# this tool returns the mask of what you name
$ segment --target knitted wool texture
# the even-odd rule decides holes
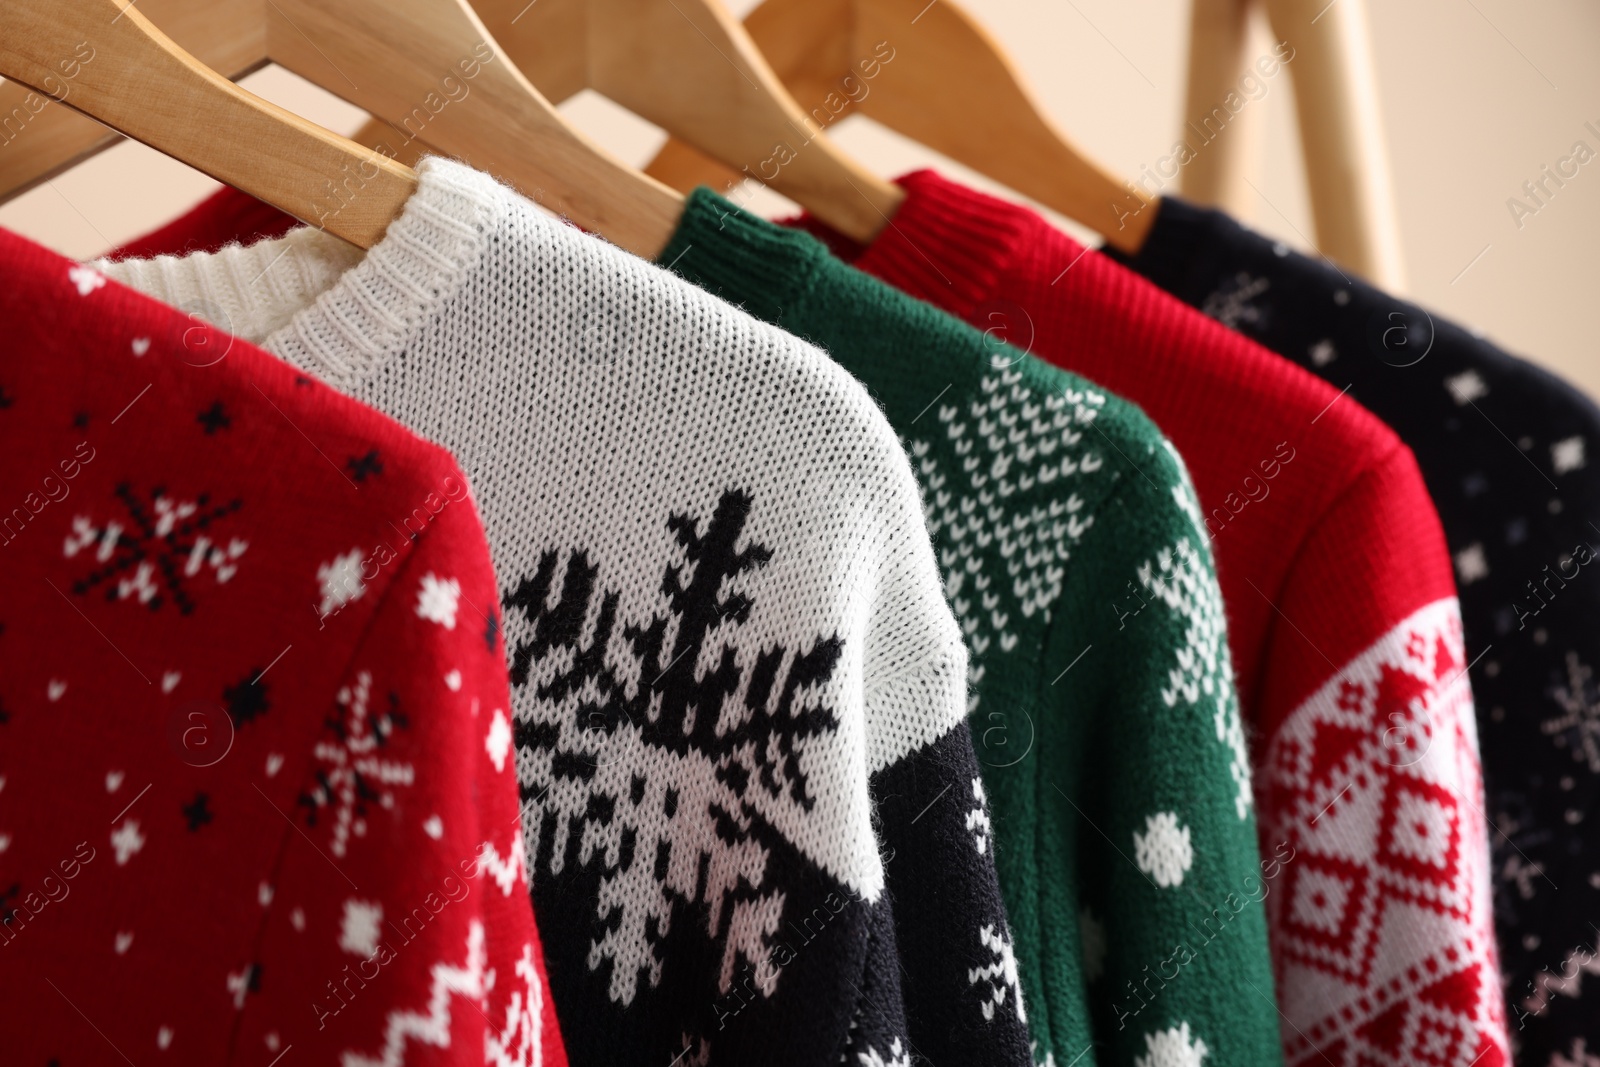
[[[811,237],[754,218],[703,188],[695,192],[661,261],[707,288],[821,345],[872,390],[912,456],[951,601],[971,651],[971,723],[985,772],[968,824],[978,851],[994,850],[1011,913],[1039,1063],[1281,1063],[1262,901],[1283,857],[1258,865],[1249,771],[1226,640],[1222,602],[1203,525],[1182,460],[1140,411],[1083,379],[1050,367],[843,264]]]
[[[1587,1048],[1600,1050],[1600,948],[1591,920],[1600,912],[1600,824],[1585,815],[1600,808],[1600,707],[1592,667],[1600,658],[1600,585],[1580,575],[1600,549],[1600,533],[1589,523],[1600,511],[1600,478],[1591,457],[1600,435],[1600,410],[1575,388],[1468,331],[1241,226],[1223,214],[1165,198],[1140,254],[1128,264],[1181,299],[1344,389],[1380,416],[1413,448],[1444,525],[1460,586],[1470,678],[1478,709],[1496,878],[1494,912],[1519,1064],[1583,1063]]]
[[[256,349],[0,230],[0,448],[0,761],[0,1059],[12,1063],[266,1064],[282,1057],[321,1067],[423,1062],[458,1067],[565,1065],[526,884],[503,659],[492,612],[495,582],[482,529],[462,475],[446,452]]]
[[[661,270],[555,221],[485,176],[444,160],[424,161],[417,195],[365,258],[313,231],[205,256],[107,268],[169,301],[212,309],[240,332],[454,449],[474,479],[500,574],[517,718],[515,733],[536,904],[567,1048],[577,1063],[906,1063],[913,1051],[936,1063],[1025,1063],[1028,1050],[992,855],[976,850],[963,824],[975,808],[976,761],[965,725],[966,654],[941,589],[912,474],[892,432],[863,389],[815,349],[745,315]]]
[[[1252,725],[1262,851],[1293,850],[1267,906],[1289,1062],[1450,1062],[1487,1067],[1507,1061],[1507,1037],[1490,916],[1487,838],[1475,724],[1448,550],[1415,461],[1393,432],[1339,391],[1194,311],[1126,269],[1078,245],[1034,213],[920,171],[900,181],[908,194],[892,225],[866,250],[835,245],[861,268],[1130,397],[1171,438],[1190,466],[1216,554],[1246,722]]]

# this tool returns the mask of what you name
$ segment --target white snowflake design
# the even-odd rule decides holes
[[[1460,374],[1445,378],[1444,384],[1457,406],[1463,406],[1488,394],[1489,390],[1482,378],[1475,370],[1468,370]]]
[[[442,579],[431,572],[423,576],[415,612],[420,618],[437,623],[450,630],[455,628],[460,592],[459,582],[452,578]]]
[[[115,852],[116,863],[120,866],[126,865],[133,856],[142,850],[147,840],[141,833],[139,820],[129,819],[118,829],[111,834],[110,840]]]
[[[351,898],[344,901],[339,946],[342,951],[368,959],[377,951],[381,930],[383,911],[381,903],[364,901]]]
[[[897,1037],[890,1043],[888,1059],[879,1053],[875,1047],[869,1046],[866,1051],[858,1054],[859,1067],[911,1067],[911,1059],[909,1051],[903,1049],[901,1040]]]
[[[80,296],[86,296],[102,287],[106,284],[106,278],[88,266],[76,265],[68,269],[69,280],[74,286]]]
[[[992,829],[990,817],[987,811],[985,795],[981,779],[974,776],[972,784],[974,807],[966,816],[965,824],[967,829],[973,835],[975,847],[979,855],[985,854],[988,842],[991,838]]]
[[[1046,622],[1062,590],[1069,550],[1094,523],[1076,492],[1025,507],[1010,498],[1040,486],[1102,470],[1105,461],[1084,436],[1106,402],[1105,395],[1088,388],[1041,394],[1023,384],[1023,373],[998,366],[980,380],[982,394],[965,405],[940,405],[936,414],[961,463],[959,469],[942,470],[930,440],[922,438],[906,441],[918,474],[929,531],[938,544],[946,596],[961,623],[972,658],[969,681],[976,686],[984,670],[978,660],[994,646],[1009,653],[1020,641],[1012,621],[1037,616]],[[983,569],[991,545],[1005,563],[1005,577]],[[977,709],[978,696],[969,697],[969,711]]]
[[[1174,812],[1159,812],[1146,817],[1146,833],[1134,832],[1135,862],[1139,869],[1154,880],[1157,885],[1164,888],[1180,886],[1187,871],[1192,867],[1194,855],[1189,828],[1180,824]]]
[[[1490,572],[1484,548],[1481,542],[1475,542],[1454,554],[1458,582],[1462,585],[1466,585],[1489,576]]]
[[[390,787],[411,785],[415,774],[411,764],[387,759],[383,751],[395,730],[406,725],[405,717],[395,708],[396,698],[390,694],[391,708],[375,715],[370,709],[372,675],[365,670],[357,672],[355,685],[342,687],[336,697],[340,711],[324,720],[332,739],[319,741],[312,752],[320,765],[315,773],[316,783],[300,795],[297,803],[306,809],[307,824],[313,826],[324,809],[332,813],[332,826],[329,850],[335,857],[345,856],[350,836],[365,836],[367,804],[374,802],[385,808],[393,807],[394,797]]]
[[[1182,483],[1172,487],[1173,497],[1196,529],[1196,541],[1184,538],[1138,567],[1137,578],[1145,594],[1161,602],[1185,623],[1184,642],[1167,674],[1168,683],[1160,692],[1167,707],[1202,705],[1210,709],[1217,740],[1230,752],[1230,773],[1236,788],[1235,803],[1237,818],[1245,820],[1253,804],[1250,761],[1240,713],[1227,640],[1225,607],[1199,532],[1201,519],[1197,500],[1186,473]]]
[[[321,585],[321,597],[317,613],[324,616],[363,596],[365,591],[365,584],[361,572],[361,549],[354,548],[349,551],[318,567],[317,578]]]
[[[771,948],[794,897],[771,851],[781,833],[836,800],[813,784],[842,759],[832,677],[844,643],[829,636],[741,653],[737,643],[760,601],[761,584],[752,578],[771,557],[771,550],[744,534],[753,498],[728,488],[708,518],[673,513],[665,524],[671,536],[656,594],[640,604],[605,585],[605,571],[582,549],[541,551],[536,569],[504,596],[507,644],[519,705],[514,735],[526,847],[546,885],[591,885],[594,920],[583,964],[591,970],[610,965],[609,998],[626,1008],[644,987],[659,987],[671,968],[708,961],[720,992],[730,989],[742,960],[752,965],[751,985],[772,997],[782,975]],[[849,875],[874,899],[882,872],[858,869]]]
[[[1234,329],[1238,329],[1241,323],[1255,325],[1260,324],[1263,312],[1255,300],[1270,289],[1269,279],[1254,277],[1245,272],[1240,272],[1232,280],[1207,296],[1201,306],[1202,313]]]
[[[995,924],[986,924],[979,929],[979,942],[990,954],[991,962],[968,971],[969,984],[975,986],[986,985],[979,1005],[985,1020],[991,1022],[997,1009],[1012,1001],[1018,1021],[1025,1024],[1027,1020],[1012,940]]]
[[[1576,652],[1570,651],[1566,655],[1567,683],[1553,688],[1551,694],[1564,713],[1540,723],[1542,732],[1553,737],[1556,746],[1568,748],[1574,760],[1585,765],[1591,773],[1600,773],[1600,695],[1591,684],[1593,669],[1584,664]]]
[[[1178,1028],[1170,1028],[1143,1035],[1147,1052],[1146,1056],[1135,1056],[1134,1067],[1200,1067],[1209,1051],[1204,1041],[1197,1038],[1191,1039],[1189,1024],[1183,1021]]]
[[[146,501],[137,496],[126,482],[116,487],[115,494],[123,506],[125,517],[97,521],[81,514],[72,518],[71,531],[63,540],[63,558],[72,559],[84,555],[97,567],[73,584],[73,591],[83,596],[103,584],[107,600],[132,600],[154,611],[170,601],[185,615],[195,610],[188,580],[207,572],[218,585],[225,584],[236,574],[239,560],[248,548],[248,542],[238,538],[218,539],[211,527],[242,507],[239,500],[213,506],[207,493],[185,501],[156,488]]]
[[[1553,472],[1558,475],[1583,468],[1586,464],[1585,451],[1585,440],[1580,434],[1551,443],[1550,448]]]

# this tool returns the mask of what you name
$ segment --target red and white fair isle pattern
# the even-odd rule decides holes
[[[1288,1062],[1499,1067],[1510,1057],[1495,1035],[1505,1033],[1491,921],[1480,762],[1457,603],[1453,597],[1422,607],[1349,663],[1290,715],[1268,744],[1258,774],[1263,842],[1273,845],[1286,841],[1295,849],[1280,892],[1268,896]]]

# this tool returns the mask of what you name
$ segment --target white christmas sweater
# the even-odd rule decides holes
[[[966,724],[966,652],[942,591],[912,472],[892,430],[863,388],[819,351],[661,270],[552,219],[488,177],[451,161],[424,161],[418,191],[378,245],[365,255],[315,231],[189,257],[103,264],[106,273],[248,338],[453,450],[474,481],[499,577],[516,716],[514,732],[535,903],[563,1034],[573,1063],[839,1063],[909,1063],[913,1050],[937,1062],[1027,1062],[1024,1013],[994,1013],[989,971],[954,953],[945,974],[900,973],[897,941],[1007,929],[991,855],[953,857],[947,885],[912,884],[895,853],[964,845],[978,770]],[[915,826],[874,826],[874,795],[908,779],[949,781]],[[935,1034],[905,1033],[909,1002],[920,995],[962,1006]]]

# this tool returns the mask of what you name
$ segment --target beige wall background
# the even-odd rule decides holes
[[[1407,296],[1566,376],[1600,398],[1600,347],[1596,340],[1596,311],[1600,304],[1600,159],[1591,162],[1520,226],[1506,203],[1530,180],[1582,141],[1600,154],[1600,138],[1583,124],[1600,124],[1600,6],[1589,0],[1368,0],[1368,14],[1405,259]],[[1188,0],[963,0],[964,6],[1009,49],[1049,112],[1093,157],[1129,179],[1167,153],[1182,123],[1189,10]],[[216,188],[210,179],[145,147],[126,142],[0,207],[0,223],[70,256],[86,259],[171,218]],[[1308,251],[1313,239],[1289,78],[1279,75],[1247,110],[1260,125],[1253,194],[1241,207],[1244,222]],[[888,176],[927,165],[1007,196],[990,182],[862,118],[850,118],[829,133],[867,166]],[[588,92],[562,106],[571,119],[622,158],[641,164],[653,156],[663,133]],[[285,71],[268,68],[243,83],[262,96],[341,133],[354,132],[364,115]],[[787,202],[765,191],[748,200],[757,211],[780,213]],[[742,17],[755,0],[736,0],[729,6]]]

